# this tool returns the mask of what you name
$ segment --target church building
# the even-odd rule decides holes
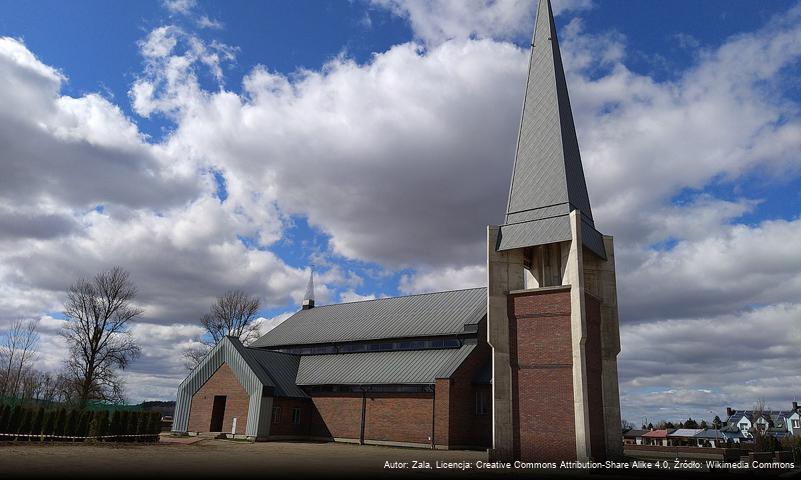
[[[217,344],[179,386],[173,430],[182,433],[211,433],[256,440],[321,440],[434,448],[487,450],[490,459],[536,461],[606,459],[622,455],[617,368],[619,341],[613,239],[596,230],[587,191],[550,2],[539,0],[520,128],[504,225],[487,227],[487,287],[319,306],[314,303],[312,279],[302,309],[247,347],[231,336]]]

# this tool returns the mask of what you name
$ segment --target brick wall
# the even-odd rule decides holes
[[[280,414],[279,423],[272,423],[273,419],[272,412],[262,412],[262,415],[269,415],[270,421],[270,435],[310,436],[313,414],[313,405],[310,400],[304,399],[276,397],[273,401],[273,407],[280,407]],[[293,423],[293,410],[296,408],[300,409],[300,424]]]
[[[448,393],[448,442],[438,442],[452,446],[489,448],[491,444],[491,435],[492,421],[490,412],[492,408],[491,399],[491,385],[477,385],[472,382],[481,369],[490,361],[490,348],[486,341],[486,319],[479,324],[478,342],[474,350],[450,378]],[[476,396],[478,390],[486,392],[488,415],[476,415]],[[440,391],[437,390],[438,401],[441,396]]]
[[[432,431],[432,395],[428,393],[410,394],[393,393],[391,394],[369,394],[366,401],[365,440],[376,440],[429,444]]]
[[[601,305],[598,299],[589,294],[585,294],[585,305],[587,332],[587,339],[585,345],[585,357],[586,357],[590,439],[592,457],[596,460],[606,460],[602,381],[601,327]]]
[[[512,367],[513,415],[518,421],[514,425],[515,455],[522,460],[567,460],[576,458],[575,441],[575,421],[573,405],[572,352],[570,325],[570,289],[526,292],[508,296],[508,307],[510,326],[510,351]]]
[[[314,412],[312,414],[312,423],[311,428],[312,436],[318,437],[341,438],[360,439],[360,434],[362,399],[361,394],[347,393],[317,393],[313,395]]]
[[[229,366],[224,363],[192,397],[188,430],[194,432],[209,432],[214,396],[219,395],[226,396],[226,401],[223,422],[223,431],[231,433],[233,417],[237,417],[236,434],[244,434],[246,430],[249,396],[242,386]]]

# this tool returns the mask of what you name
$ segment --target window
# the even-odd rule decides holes
[[[793,429],[796,429],[801,428],[801,420],[795,419],[793,420],[792,421],[792,425]]]
[[[301,412],[300,408],[293,408],[292,417],[292,422],[297,425],[301,424]]]
[[[748,428],[748,424],[744,422],[745,423],[740,423],[739,426],[741,430],[742,431],[746,431]]]
[[[274,424],[278,424],[280,423],[281,415],[281,408],[279,407],[273,407],[272,416],[272,423]]]
[[[485,390],[480,390],[476,392],[476,396],[475,415],[488,415],[488,392]]]

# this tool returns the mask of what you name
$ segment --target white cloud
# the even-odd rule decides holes
[[[224,28],[224,24],[218,20],[210,18],[206,15],[201,15],[197,21],[198,27],[202,28],[215,30],[219,30]]]
[[[356,292],[352,290],[347,290],[340,293],[340,303],[344,303],[361,301],[372,300],[376,299],[376,295],[372,294],[363,295]]]
[[[399,290],[405,294],[424,293],[478,287],[486,286],[486,268],[483,266],[467,266],[460,268],[448,268],[433,270],[421,270],[412,274],[403,275],[400,279],[399,286]]]
[[[170,12],[174,14],[182,14],[186,15],[190,13],[194,8],[197,4],[197,0],[162,0],[162,3],[166,9]]]
[[[537,8],[537,0],[373,0],[374,4],[388,9],[397,15],[408,19],[416,37],[429,44],[436,44],[452,39],[464,39],[473,37],[506,40],[513,40],[530,35]],[[593,7],[592,0],[555,0],[552,7],[555,15],[568,11],[585,10]]]

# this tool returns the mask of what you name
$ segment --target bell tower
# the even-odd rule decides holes
[[[521,121],[504,225],[488,227],[487,248],[488,342],[492,346],[493,394],[493,446],[489,456],[494,459],[553,460],[601,460],[622,455],[622,444],[616,357],[620,351],[613,239],[600,233],[594,225],[577,139],[550,1],[539,0]]]

